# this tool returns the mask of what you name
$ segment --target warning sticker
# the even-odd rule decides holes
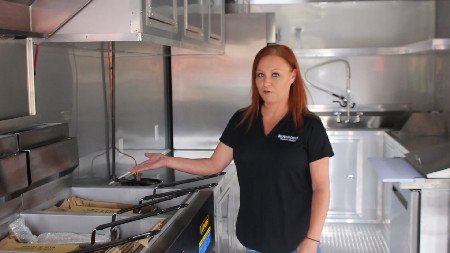
[[[206,232],[199,243],[199,253],[205,253],[207,249],[211,242],[211,227],[209,226]]]
[[[209,214],[207,214],[205,218],[200,227],[200,234],[203,235],[208,227],[209,227]]]

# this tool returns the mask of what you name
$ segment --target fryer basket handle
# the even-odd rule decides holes
[[[193,178],[186,179],[168,183],[163,183],[156,186],[155,189],[156,191],[156,188],[164,188],[171,187],[182,184],[194,182],[212,178],[224,175],[227,172],[220,172],[220,173],[204,176],[197,177]]]
[[[142,204],[143,201],[152,200],[165,197],[170,196],[176,195],[177,197],[188,193],[195,192],[200,190],[214,187],[218,185],[217,183],[210,183],[212,184],[208,184],[195,187],[188,188],[180,190],[171,191],[162,193],[149,195],[142,198],[141,199],[138,204]],[[182,195],[177,195],[180,194]]]
[[[120,214],[138,209],[139,210],[140,210],[144,207],[149,206],[169,200],[185,195],[191,193],[198,191],[202,189],[211,188],[217,186],[217,183],[211,183],[213,184],[209,184],[196,187],[173,191],[167,193],[163,193],[155,198],[154,195],[150,195],[145,197],[140,200],[138,205],[133,206],[119,210],[112,215],[112,221],[113,223],[116,219],[117,214]],[[149,202],[143,203],[142,204],[143,200],[151,200],[149,199],[153,199],[155,200]]]
[[[124,239],[112,242],[91,246],[86,248],[73,251],[70,253],[85,253],[94,252],[98,250],[106,249],[112,247],[118,246],[127,243],[139,240],[148,238],[158,234],[162,230],[154,230],[152,231],[151,231],[132,236],[129,237]]]
[[[114,227],[123,224],[139,220],[153,216],[159,215],[165,213],[177,210],[184,208],[188,206],[188,204],[181,204],[179,205],[164,209],[155,211],[149,213],[131,217],[112,222],[100,225],[93,229],[91,236],[91,245],[95,245],[95,241],[96,231],[106,229],[104,228]]]

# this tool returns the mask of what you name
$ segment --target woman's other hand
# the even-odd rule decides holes
[[[299,245],[297,248],[297,253],[317,253],[319,243],[305,238]]]
[[[151,170],[160,168],[168,166],[167,165],[167,158],[165,155],[158,153],[145,153],[145,156],[149,159],[141,163],[130,169],[130,172],[139,172],[147,170]]]

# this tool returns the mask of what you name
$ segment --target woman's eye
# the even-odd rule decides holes
[[[265,75],[261,73],[257,73],[257,75],[256,76],[260,78],[264,76]]]
[[[273,73],[272,76],[274,77],[278,77],[279,75],[279,73]]]

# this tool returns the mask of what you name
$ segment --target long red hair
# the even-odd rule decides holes
[[[298,63],[294,53],[289,47],[282,45],[268,45],[260,50],[255,57],[252,69],[252,83],[251,87],[252,91],[252,102],[248,107],[241,109],[245,112],[239,125],[243,124],[247,122],[248,129],[250,129],[254,121],[259,114],[261,106],[264,102],[260,96],[256,84],[256,70],[260,60],[266,56],[277,56],[284,59],[296,73],[296,77],[293,83],[290,87],[288,106],[293,118],[295,127],[299,130],[303,127],[304,123],[303,116],[308,115],[318,117],[307,108],[307,101],[306,88],[302,76],[301,76]]]

